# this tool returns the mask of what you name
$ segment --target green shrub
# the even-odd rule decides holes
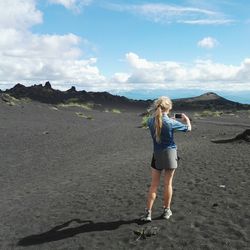
[[[146,115],[142,117],[142,122],[141,123],[143,128],[147,128],[148,127],[147,124],[148,120],[150,117],[150,115]]]
[[[79,107],[87,110],[91,110],[93,108],[94,104],[90,103],[80,103],[72,102],[68,102],[66,103],[62,103],[57,106],[64,107]]]
[[[112,109],[111,111],[114,113],[121,113],[121,111],[117,109]]]
[[[32,102],[32,99],[31,99],[27,97],[22,97],[24,98],[20,98],[20,101],[23,103],[28,103]]]
[[[54,106],[53,107],[49,107],[53,110],[59,111],[58,110],[58,108]]]
[[[4,93],[1,97],[4,102],[7,102],[5,103],[11,106],[14,106],[19,104],[20,102],[20,100],[15,98],[15,97],[12,96],[8,94]]]
[[[196,113],[194,114],[197,118],[197,116],[200,117],[220,117],[223,113],[224,112],[219,111],[203,110],[205,111],[203,111],[200,113]]]
[[[80,112],[76,112],[76,114],[78,117],[85,118],[90,120],[94,120],[93,119],[91,116],[87,116]]]

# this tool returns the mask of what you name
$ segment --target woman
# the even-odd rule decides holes
[[[151,221],[152,208],[156,197],[157,189],[159,185],[161,173],[164,169],[164,202],[162,218],[169,219],[172,214],[170,207],[171,203],[172,193],[172,182],[175,170],[177,167],[177,147],[173,139],[173,135],[174,131],[191,131],[191,124],[189,118],[184,114],[181,115],[181,118],[184,123],[177,121],[173,118],[168,117],[169,112],[172,108],[172,101],[167,97],[163,96],[153,102],[153,108],[155,111],[153,117],[149,118],[148,125],[153,141],[154,150],[151,164],[152,170],[152,179],[150,188],[148,194],[147,203],[147,207],[144,216],[140,218],[144,221]]]

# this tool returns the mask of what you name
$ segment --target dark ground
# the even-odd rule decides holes
[[[143,240],[135,241],[137,237],[132,231],[146,226],[138,224],[137,220],[144,211],[147,191],[150,183],[150,165],[152,153],[152,144],[148,129],[139,128],[141,121],[140,112],[127,111],[120,114],[75,108],[61,108],[56,110],[50,105],[32,102],[26,104],[11,106],[0,102],[0,184],[1,209],[0,248],[4,250],[15,249],[53,250],[84,249],[216,249],[250,249],[250,243],[250,181],[250,143],[243,141],[221,144],[213,144],[210,139],[232,137],[250,127],[250,113],[246,111],[217,118],[195,119],[193,113],[193,132],[175,134],[181,158],[180,164],[174,179],[174,193],[172,205],[173,215],[169,221],[157,219],[162,210],[162,184],[153,211],[153,220],[150,226],[157,226],[159,230],[158,234]],[[78,117],[74,112],[80,112],[92,116],[93,120]]]

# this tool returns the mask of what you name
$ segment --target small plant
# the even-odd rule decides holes
[[[27,97],[22,97],[24,98],[20,98],[20,101],[24,103],[29,103],[33,101],[31,99]]]
[[[217,111],[213,111],[205,110],[200,114],[203,116],[207,116],[220,117],[223,113],[224,112]]]
[[[148,124],[148,120],[150,117],[150,115],[146,115],[142,117],[142,123],[141,121],[142,127],[143,128],[147,128],[148,127],[147,122]]]
[[[137,234],[137,239],[134,241],[136,242],[141,239],[144,240],[149,237],[154,236],[158,234],[160,230],[160,228],[153,226],[155,227],[150,226],[146,226],[146,227],[139,228],[133,231],[136,236]]]
[[[51,109],[54,110],[58,111],[58,108],[54,106],[52,106]]]
[[[68,102],[66,103],[62,103],[57,106],[66,107],[79,107],[87,110],[91,110],[93,108],[94,104],[90,103],[82,103],[72,102]]]
[[[8,94],[2,94],[2,100],[8,104],[8,105],[13,106],[17,105],[17,104],[21,101],[12,96]]]
[[[203,110],[205,111],[200,112],[202,113],[197,113],[197,111],[194,115],[194,117],[198,118],[201,117],[219,117],[224,113],[220,111],[219,111]]]
[[[78,117],[85,118],[91,120],[93,120],[93,117],[84,115],[84,114],[80,112],[76,112],[76,114]]]
[[[112,109],[112,112],[115,113],[121,113],[121,111],[117,109]]]
[[[194,115],[195,118],[199,118],[201,116],[200,113],[195,112]]]

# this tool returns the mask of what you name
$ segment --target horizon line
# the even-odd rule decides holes
[[[101,91],[85,90],[86,89],[79,90],[73,85],[69,88],[67,90],[63,90],[59,89],[53,87],[50,81],[45,81],[45,83],[44,84],[40,83],[34,84],[27,86],[19,82],[15,84],[11,88],[7,88],[4,90],[0,89],[0,93],[5,92],[13,88],[17,85],[21,85],[27,88],[30,87],[36,86],[40,86],[45,87],[46,84],[50,84],[50,88],[61,92],[66,92],[75,87],[75,91],[78,92],[84,91],[88,93],[90,92],[95,93],[108,93],[114,96],[124,97],[132,100],[145,101],[152,101],[156,99],[161,96],[166,96],[166,95],[162,94],[163,95],[157,94],[157,95],[154,93],[168,91],[170,95],[167,95],[168,96],[173,100],[193,98],[208,94],[214,94],[218,96],[237,103],[245,105],[250,105],[250,99],[237,97],[239,99],[243,99],[247,102],[242,102],[237,100],[237,99],[228,97],[233,95],[229,95],[219,94],[225,92],[236,94],[232,91],[220,91],[196,89],[184,89],[186,88],[178,89],[156,89],[148,91],[145,95],[145,90],[122,90],[124,91],[106,90]],[[238,91],[238,93],[243,93],[250,92],[250,91]],[[180,93],[179,97],[177,97],[176,93],[179,93],[177,92],[182,92],[182,94]],[[174,96],[176,97],[171,97],[171,94],[175,93]],[[193,92],[193,94],[189,93],[192,92]],[[187,93],[188,93],[190,94],[188,96]],[[183,94],[184,91],[184,96]],[[143,98],[141,97],[144,96]],[[150,98],[148,97],[151,96]]]

